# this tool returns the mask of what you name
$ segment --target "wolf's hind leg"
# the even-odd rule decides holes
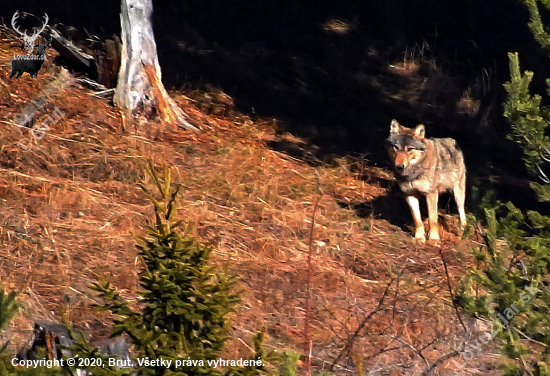
[[[458,209],[459,213],[460,227],[460,236],[462,233],[466,225],[466,218],[464,206],[465,202],[465,179],[463,178],[454,188],[453,192],[454,196]]]

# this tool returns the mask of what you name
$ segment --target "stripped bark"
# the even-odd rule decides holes
[[[141,107],[149,114],[152,108],[156,108],[162,119],[172,125],[176,125],[182,128],[197,132],[199,129],[188,122],[188,117],[169,96],[164,87],[161,80],[161,69],[158,61],[157,50],[152,25],[151,17],[153,9],[152,0],[121,0],[121,15],[122,53],[118,81],[113,100],[116,106],[121,110],[124,122],[134,116]]]

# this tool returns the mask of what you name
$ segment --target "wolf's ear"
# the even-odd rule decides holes
[[[400,124],[396,121],[398,120],[393,119],[390,125],[390,134],[395,134],[399,133],[400,128]]]
[[[423,124],[420,124],[415,128],[414,133],[415,137],[419,139],[424,139],[425,135],[425,128]]]

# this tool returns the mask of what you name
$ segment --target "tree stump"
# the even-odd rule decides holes
[[[121,110],[123,117],[123,125],[134,116],[141,107],[148,114],[154,107],[165,122],[197,133],[199,129],[188,122],[188,117],[169,96],[161,81],[161,72],[153,30],[151,17],[153,9],[152,0],[121,0],[121,25],[122,45],[121,64],[114,96],[114,103]]]

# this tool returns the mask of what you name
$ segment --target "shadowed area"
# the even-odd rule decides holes
[[[502,200],[512,199],[528,209],[539,205],[525,181],[520,149],[504,137],[510,129],[502,116],[503,84],[508,78],[507,51],[519,51],[524,68],[548,73],[549,60],[538,47],[527,27],[528,13],[517,0],[464,1],[444,4],[436,0],[408,1],[391,0],[387,1],[238,1],[208,2],[192,0],[183,3],[172,1],[154,3],[154,24],[164,84],[169,88],[217,87],[232,97],[238,109],[248,114],[278,119],[280,132],[288,131],[307,140],[309,145],[300,145],[278,138],[271,141],[270,146],[309,161],[350,153],[360,153],[375,165],[386,166],[386,157],[382,145],[393,117],[407,126],[425,123],[427,137],[454,137],[464,151],[468,173],[468,187],[475,186],[482,191],[496,187]],[[4,5],[1,14],[7,24],[16,10],[31,12],[40,17],[46,11],[52,24],[74,25],[78,30],[67,32],[76,40],[85,38],[86,32],[106,38],[119,33],[119,3],[103,1],[75,6],[68,1],[60,1],[53,5],[32,0],[25,3],[25,9],[13,4]],[[533,85],[534,92],[543,92],[544,85],[541,74]]]

